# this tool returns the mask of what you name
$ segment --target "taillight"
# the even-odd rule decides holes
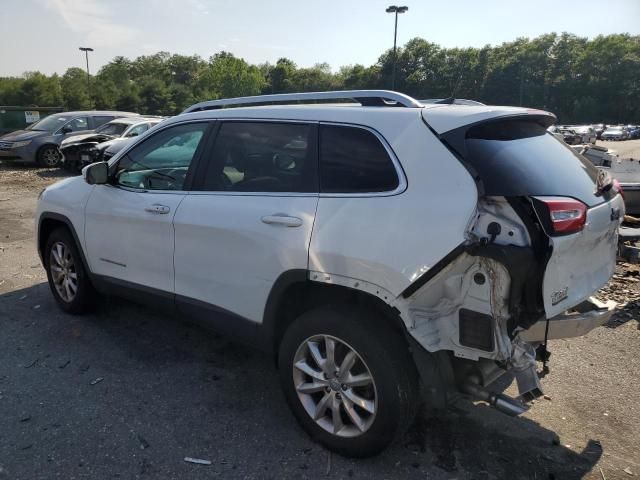
[[[587,206],[583,203],[575,199],[562,197],[534,197],[545,208],[548,219],[540,218],[549,231],[547,233],[551,235],[565,235],[575,233],[580,231],[584,228],[586,221]]]

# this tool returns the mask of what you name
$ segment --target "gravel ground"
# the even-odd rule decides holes
[[[621,158],[629,158],[640,159],[640,138],[635,140],[621,141],[597,141],[596,144],[616,151]]]
[[[95,314],[79,318],[67,315],[56,308],[35,250],[32,220],[38,191],[64,175],[61,171],[0,165],[0,479],[98,478],[187,479],[213,478],[514,479],[628,479],[640,476],[640,344],[639,313],[640,268],[620,263],[617,275],[602,293],[626,305],[610,324],[581,338],[551,342],[551,374],[542,380],[548,399],[539,399],[530,411],[519,418],[509,418],[481,404],[459,403],[436,417],[421,415],[403,442],[370,460],[351,460],[332,455],[314,443],[300,430],[285,404],[271,358],[234,344],[228,339],[173,318],[115,299],[104,299]],[[186,463],[184,456],[211,460],[208,466]]]

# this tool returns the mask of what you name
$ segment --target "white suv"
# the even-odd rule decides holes
[[[514,416],[525,411],[526,402],[541,394],[536,359],[546,359],[546,339],[582,335],[609,319],[614,307],[589,297],[611,277],[615,266],[617,230],[624,213],[623,200],[612,180],[545,130],[556,120],[549,112],[520,108],[459,104],[451,99],[426,105],[404,95],[387,91],[344,91],[241,98],[200,103],[141,136],[107,162],[84,167],[83,178],[68,178],[42,192],[36,218],[38,248],[55,298],[64,311],[81,314],[94,304],[96,292],[121,295],[162,307],[168,307],[268,351],[276,356],[286,400],[305,431],[326,446],[345,455],[364,456],[380,452],[412,422],[421,399],[439,407],[462,392]],[[521,396],[516,400],[492,389],[491,383],[508,371],[516,377]]]

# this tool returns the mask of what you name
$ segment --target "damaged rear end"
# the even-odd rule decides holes
[[[457,117],[458,125],[441,121],[443,110],[424,109],[423,117],[431,129],[467,169],[476,182],[479,194],[477,210],[468,227],[466,241],[406,289],[397,306],[409,320],[409,333],[429,352],[452,351],[454,382],[458,389],[511,415],[522,413],[527,408],[523,403],[542,395],[536,360],[547,360],[546,340],[582,335],[607,321],[612,314],[615,304],[601,302],[591,296],[609,280],[615,269],[618,227],[624,215],[624,203],[610,177],[548,133],[546,129],[556,118],[545,112],[514,109],[504,112],[488,112],[468,106],[472,121],[465,121],[463,112]],[[517,401],[491,390],[490,383],[508,372],[516,378],[520,396]]]

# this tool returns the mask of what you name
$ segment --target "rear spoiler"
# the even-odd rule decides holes
[[[547,128],[557,122],[557,118],[551,113],[538,110],[534,110],[529,113],[513,114],[496,116],[491,118],[468,124],[452,130],[445,132],[440,135],[436,134],[443,142],[461,158],[466,158],[466,141],[467,133],[470,129],[479,125],[502,122],[509,120],[517,121],[524,120],[537,123],[542,127]]]

